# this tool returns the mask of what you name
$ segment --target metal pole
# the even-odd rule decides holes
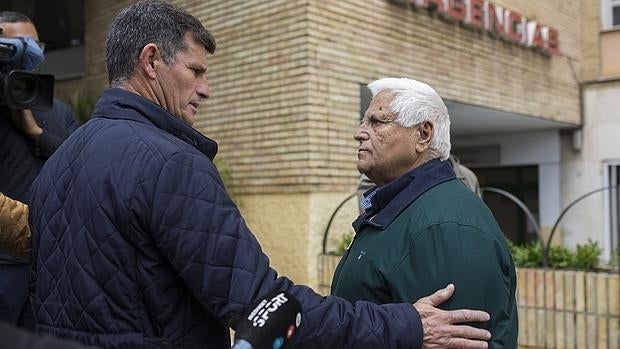
[[[498,188],[492,187],[481,187],[481,192],[491,192],[502,195],[508,198],[518,205],[521,209],[526,215],[528,219],[533,225],[537,234],[538,240],[541,245],[543,252],[542,261],[543,267],[548,268],[548,257],[546,253],[544,253],[545,249],[545,242],[540,232],[540,228],[538,223],[534,216],[526,205],[519,198],[507,191]]]
[[[322,248],[322,254],[326,254],[327,241],[327,237],[329,230],[337,212],[341,209],[342,206],[352,198],[357,196],[357,192],[355,192],[344,199],[337,207],[332,214],[330,218],[326,228],[323,235]]]

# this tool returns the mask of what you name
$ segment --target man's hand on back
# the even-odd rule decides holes
[[[491,339],[491,332],[466,325],[458,325],[459,323],[470,322],[484,322],[490,319],[489,315],[485,312],[472,310],[459,310],[445,311],[436,307],[450,298],[454,291],[454,285],[450,284],[445,288],[437,291],[431,295],[420,299],[413,305],[420,315],[424,332],[423,345],[423,349],[440,348],[486,349],[488,345],[487,341]]]

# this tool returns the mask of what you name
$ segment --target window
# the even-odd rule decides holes
[[[57,80],[66,79],[81,76],[85,72],[84,35],[84,0],[10,0],[3,3],[2,10],[16,11],[27,15],[34,23],[38,32],[40,41],[46,43],[45,54],[45,61],[41,68],[41,72],[54,74]]]
[[[601,5],[601,11],[602,25],[603,29],[610,29],[616,27],[620,27],[620,0],[602,0]]]
[[[610,252],[618,252],[620,248],[620,177],[620,160],[615,161],[606,162],[605,177],[605,187],[609,187],[605,194],[606,202],[606,224],[608,236],[607,240],[609,241],[608,248],[605,249]]]

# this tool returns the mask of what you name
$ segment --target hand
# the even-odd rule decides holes
[[[486,349],[488,345],[487,341],[491,339],[491,332],[466,325],[454,325],[465,322],[484,322],[489,320],[490,316],[486,312],[471,310],[462,310],[445,311],[436,307],[450,298],[454,291],[454,285],[450,284],[445,288],[437,291],[431,295],[420,299],[413,305],[420,315],[422,323],[424,335],[423,340],[423,348],[451,348],[474,349]]]
[[[39,136],[43,133],[43,129],[39,126],[34,117],[31,110],[14,110],[11,114],[15,126],[32,139],[37,140]]]

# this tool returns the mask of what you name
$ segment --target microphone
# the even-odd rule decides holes
[[[298,300],[292,295],[285,291],[273,291],[256,302],[248,316],[244,317],[240,322],[235,333],[235,343],[231,349],[281,349],[291,340],[301,323],[301,306]]]

